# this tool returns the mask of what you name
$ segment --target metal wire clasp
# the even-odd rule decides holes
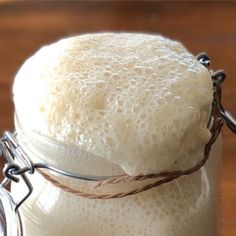
[[[209,70],[210,65],[210,61],[209,56],[205,53],[201,53],[196,56],[196,59],[210,71],[211,76],[213,83],[214,89],[214,91],[218,95],[213,97],[218,97],[218,99],[217,101],[213,101],[213,105],[214,103],[218,104],[220,110],[220,114],[227,126],[232,132],[236,133],[236,119],[232,116],[230,112],[224,109],[224,107],[222,103],[222,91],[221,86],[225,79],[226,79],[226,75],[224,71],[223,70],[219,70],[215,71]]]
[[[19,146],[15,140],[13,135],[9,132],[5,132],[3,136],[0,140],[0,155],[4,158],[6,163],[5,164],[3,170],[4,179],[1,184],[3,187],[7,187],[7,185],[11,182],[9,181],[19,182],[20,180],[19,175],[25,183],[28,189],[28,193],[15,205],[15,210],[17,210],[24,201],[29,197],[33,190],[33,188],[30,182],[25,173],[26,172],[32,173],[34,172],[34,168],[33,164],[27,157]],[[19,164],[15,163],[19,161]]]

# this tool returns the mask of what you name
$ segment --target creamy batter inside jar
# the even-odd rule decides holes
[[[24,227],[24,235],[29,236],[69,235],[74,236],[137,236],[141,235],[154,236],[158,235],[167,236],[218,236],[217,205],[218,171],[221,153],[221,140],[219,134],[223,119],[234,130],[234,121],[224,111],[220,101],[220,84],[223,77],[222,71],[211,75],[208,69],[208,59],[203,56],[197,59],[179,43],[157,35],[126,33],[97,33],[77,36],[61,40],[43,48],[25,62],[16,77],[13,90],[16,111],[15,122],[18,143],[26,155],[34,163],[45,163],[58,169],[89,176],[116,176],[108,181],[97,182],[67,177],[53,171],[39,169],[27,174],[33,187],[33,192],[20,207],[21,217]],[[11,192],[15,199],[19,199],[24,191],[24,182],[12,184]],[[159,172],[162,176],[156,177]]]

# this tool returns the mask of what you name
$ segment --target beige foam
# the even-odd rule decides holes
[[[25,133],[34,131],[58,142],[74,144],[86,152],[106,159],[121,166],[124,171],[129,174],[150,173],[173,168],[176,162],[191,156],[202,157],[203,148],[209,138],[210,134],[206,126],[212,97],[212,83],[208,72],[180,43],[155,35],[120,33],[102,33],[100,34],[90,34],[64,39],[42,48],[26,61],[16,76],[13,92],[16,111]]]

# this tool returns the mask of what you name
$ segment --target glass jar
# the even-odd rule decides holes
[[[124,235],[128,236],[141,235],[163,235],[173,236],[171,235],[192,236],[198,235],[207,236],[215,236],[218,234],[217,225],[217,194],[219,171],[218,172],[221,152],[221,141],[219,137],[212,148],[208,162],[198,171],[190,175],[181,177],[171,182],[158,187],[144,191],[138,194],[121,198],[101,200],[102,199],[89,199],[76,196],[71,193],[68,193],[55,186],[49,181],[44,178],[40,173],[36,173],[29,177],[33,187],[33,193],[21,207],[21,214],[26,236],[43,236],[53,235],[62,236],[66,235],[75,236],[81,235],[92,236]],[[75,147],[71,146],[66,146],[47,139],[35,133],[25,134],[16,121],[16,129],[18,136],[18,142],[22,148],[34,163],[41,162],[45,162],[62,169],[84,174],[103,175],[117,175],[124,174],[119,167],[107,161],[95,158],[91,160],[84,156],[82,152]],[[143,181],[106,185],[95,189],[92,182],[77,180],[50,173],[51,176],[67,186],[87,192],[93,192],[97,194],[121,192],[140,187],[144,184]],[[18,198],[23,188],[23,184],[17,183],[12,185],[12,192],[14,197]],[[75,158],[79,158],[78,165],[74,163]],[[154,180],[145,180],[146,184]],[[94,173],[94,169],[99,170]]]
[[[15,209],[20,206],[21,218],[17,209],[16,214],[22,223],[25,236],[49,236],[53,235],[62,236],[66,235],[75,236],[106,236],[110,235],[119,236],[159,235],[164,236],[214,236],[218,235],[217,211],[219,168],[221,152],[221,138],[218,134],[224,121],[232,131],[236,132],[236,122],[224,109],[221,103],[221,92],[220,85],[224,78],[222,72],[211,74],[214,86],[214,98],[211,112],[212,118],[206,124],[212,132],[212,136],[204,150],[204,157],[200,163],[192,161],[197,159],[194,153],[185,160],[180,161],[179,165],[192,171],[182,171],[180,176],[178,171],[172,173],[172,177],[158,186],[153,183],[154,179],[150,176],[138,181],[117,181],[120,175],[125,174],[119,166],[96,156],[87,156],[86,152],[73,145],[56,142],[34,132],[25,132],[16,116],[15,122],[17,137],[17,143],[13,144],[16,148],[20,147],[31,161],[36,170],[37,163],[45,163],[56,168],[70,172],[96,176],[116,176],[116,182],[95,185],[93,181],[88,181],[69,178],[54,171],[45,175],[45,170],[39,172],[30,168],[11,169],[11,172],[4,172],[9,179],[13,180],[11,190],[13,198],[26,200],[23,204],[12,204],[11,196],[4,188],[0,191],[2,203],[7,199],[11,208]],[[26,199],[25,194],[27,180],[24,175],[28,176],[33,187],[33,193]],[[23,175],[23,182],[15,183],[13,176]],[[207,66],[207,59],[201,61],[205,56],[199,58],[200,62]],[[4,151],[5,146],[1,139],[0,151]],[[16,158],[7,161],[16,163],[20,160]],[[14,156],[15,150],[10,150],[9,154]],[[219,127],[214,125],[218,119]],[[94,195],[101,196],[94,200]],[[8,212],[3,209],[1,213]],[[109,195],[115,198],[106,197]],[[133,194],[124,194],[128,192]]]

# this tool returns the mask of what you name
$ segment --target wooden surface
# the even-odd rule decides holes
[[[130,31],[157,32],[183,42],[188,49],[195,54],[202,51],[207,51],[213,61],[212,66],[216,69],[224,68],[227,73],[228,79],[224,84],[223,99],[225,106],[236,115],[236,67],[235,63],[236,57],[236,2],[194,2],[162,2],[134,1],[130,2],[118,1],[102,2],[98,1],[88,2],[18,2],[4,2],[0,3],[0,133],[8,129],[13,130],[13,109],[11,88],[14,76],[24,60],[41,46],[66,36],[87,32],[102,31]],[[225,128],[223,134],[224,141],[220,194],[221,208],[221,231],[223,236],[236,236],[236,137]]]

